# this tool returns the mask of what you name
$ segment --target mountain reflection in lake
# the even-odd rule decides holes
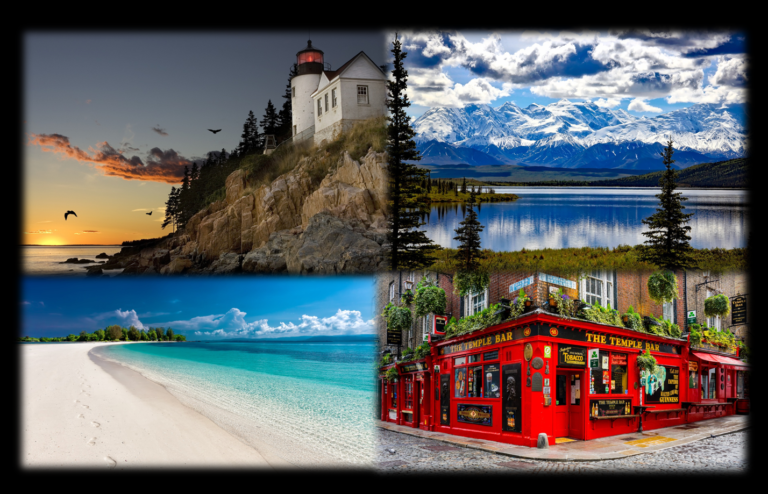
[[[521,196],[517,201],[508,203],[487,203],[479,206],[478,219],[485,227],[481,234],[481,247],[499,251],[514,251],[522,249],[581,247],[615,247],[622,244],[631,245],[642,244],[647,238],[641,234],[648,229],[641,221],[656,212],[659,189],[639,188],[592,188],[570,187],[547,188],[533,187],[494,187],[497,193],[513,193]],[[746,246],[748,227],[747,191],[740,190],[678,189],[688,200],[683,202],[685,213],[695,213],[688,224],[692,227],[690,244],[695,248],[734,248]],[[443,205],[433,207],[425,219],[427,236],[444,247],[458,248],[455,230],[464,217],[465,209],[464,205]]]

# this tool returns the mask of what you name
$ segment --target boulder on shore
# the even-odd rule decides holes
[[[105,253],[101,253],[95,257],[97,258],[95,259],[106,259],[110,257]]]
[[[59,263],[70,263],[79,264],[94,263],[95,261],[90,260],[86,259],[70,258],[65,261]]]

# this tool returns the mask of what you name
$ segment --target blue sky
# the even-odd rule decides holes
[[[246,338],[373,333],[373,300],[374,278],[362,276],[302,277],[300,276],[266,276],[193,278],[171,277],[103,278],[93,279],[77,278],[23,277],[20,307],[23,335],[35,337],[64,336],[71,333],[92,332],[112,324],[128,327],[132,324],[140,329],[151,326],[172,327],[175,333],[186,335],[188,339],[210,340],[228,338]]]
[[[534,31],[492,32],[441,30],[420,30],[400,32],[408,75],[408,94],[412,104],[408,114],[416,118],[432,107],[461,107],[471,104],[486,104],[497,107],[508,101],[525,108],[533,103],[546,105],[564,98],[576,101],[588,100],[607,108],[625,110],[634,115],[650,117],[699,103],[744,103],[746,98],[747,70],[746,37],[744,33],[729,31],[668,31],[636,29],[617,30],[560,32]]]

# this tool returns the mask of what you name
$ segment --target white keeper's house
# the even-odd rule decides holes
[[[386,114],[386,76],[384,70],[373,62],[364,52],[360,52],[336,70],[329,70],[330,66],[324,63],[323,51],[313,47],[310,39],[306,48],[297,53],[298,74],[292,78],[292,129],[293,141],[297,142],[312,138],[315,144],[320,144],[325,140],[329,141],[341,132],[348,130],[355,122]]]

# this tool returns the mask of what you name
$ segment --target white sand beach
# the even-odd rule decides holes
[[[124,366],[89,356],[88,352],[96,346],[117,343],[84,343],[20,345],[22,372],[22,421],[20,463],[22,467],[152,468],[163,467],[252,467],[269,469],[287,465],[282,461],[246,444],[201,414],[183,404],[163,387]]]

